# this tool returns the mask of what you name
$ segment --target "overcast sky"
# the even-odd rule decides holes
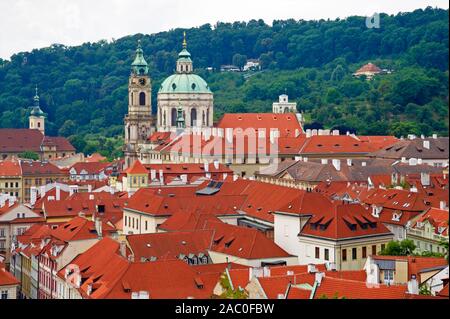
[[[312,19],[346,17],[352,15],[372,16],[376,11],[393,14],[403,11],[411,11],[418,8],[433,7],[448,8],[448,0],[269,0],[137,0],[0,0],[0,58],[8,59],[12,54],[48,46],[54,43],[69,45],[77,45],[90,41],[117,38],[127,35],[139,33],[149,34],[180,27],[188,28],[202,25],[206,23],[242,21],[262,18],[269,24],[275,19]]]

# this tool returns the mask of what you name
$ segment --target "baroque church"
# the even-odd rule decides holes
[[[129,100],[128,113],[125,117],[125,143],[124,147],[125,159],[125,166],[129,167],[138,159],[142,148],[147,144],[147,140],[155,131],[162,132],[175,132],[179,130],[187,130],[208,128],[213,126],[214,99],[213,94],[205,80],[193,72],[193,62],[187,48],[186,34],[184,36],[183,45],[176,64],[176,72],[163,81],[158,91],[157,98],[157,115],[152,115],[151,98],[152,88],[148,65],[145,59],[141,45],[139,41],[129,80]]]

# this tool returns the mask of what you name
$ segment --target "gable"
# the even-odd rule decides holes
[[[37,218],[41,217],[40,215],[34,212],[33,211],[22,204],[21,204],[16,207],[12,209],[8,212],[0,216],[0,221],[11,221],[17,219],[17,214],[20,214],[21,219],[22,218],[22,214],[25,214],[25,218]]]

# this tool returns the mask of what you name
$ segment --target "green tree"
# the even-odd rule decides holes
[[[25,159],[29,159],[37,161],[38,159],[39,161],[39,154],[36,153],[31,151],[27,151],[19,154],[19,158]]]
[[[235,54],[232,59],[232,64],[236,66],[242,71],[243,68],[247,62],[247,55]]]
[[[414,251],[416,248],[416,246],[412,240],[406,239],[402,241],[392,241],[387,244],[385,248],[385,249],[380,252],[380,255],[399,256],[407,256],[412,255]]]

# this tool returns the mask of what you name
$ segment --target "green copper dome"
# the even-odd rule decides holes
[[[208,85],[204,79],[197,75],[190,73],[192,74],[175,74],[169,77],[162,83],[158,93],[165,93],[169,94],[174,93],[212,93]]]

